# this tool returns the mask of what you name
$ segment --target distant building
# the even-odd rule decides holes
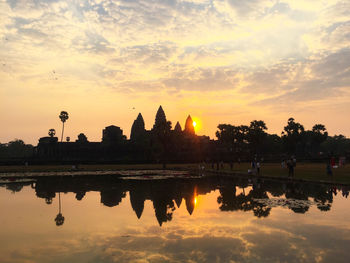
[[[123,136],[123,131],[117,126],[112,125],[110,126],[109,126],[104,129],[103,128],[103,133],[102,142],[106,144],[114,144],[122,142],[125,138],[125,136]]]

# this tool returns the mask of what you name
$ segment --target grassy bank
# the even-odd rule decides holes
[[[163,164],[96,164],[90,165],[79,165],[78,168],[79,171],[106,171],[127,170],[156,170],[163,169]],[[71,171],[73,167],[70,165],[36,165],[22,166],[17,165],[13,166],[0,166],[0,173],[19,172],[50,172]],[[194,169],[199,166],[196,164],[167,164],[165,169]]]
[[[317,182],[324,181],[337,183],[350,184],[350,165],[338,168],[333,170],[333,176],[331,177],[326,175],[326,165],[318,163],[298,163],[294,172],[294,178]],[[131,164],[99,165],[79,165],[78,169],[80,172],[87,171],[106,171],[129,170],[148,170],[163,169],[162,164]],[[49,172],[72,171],[72,165],[34,165],[32,166],[0,166],[0,173],[23,172]],[[260,176],[284,178],[288,178],[288,168],[283,169],[279,163],[264,163],[261,165]],[[205,170],[228,174],[232,173],[247,174],[250,167],[250,163],[240,163],[242,164],[235,163],[232,171],[229,164],[225,164],[217,170],[215,165],[213,170],[211,164],[205,164]],[[167,164],[166,169],[191,170],[197,170],[200,166],[197,164]]]
[[[326,165],[322,163],[297,163],[297,164],[294,170],[294,179],[301,179],[311,181],[324,181],[338,183],[350,184],[350,165],[345,166],[333,169],[333,176],[328,176],[326,172]],[[280,163],[262,163],[260,170],[260,175],[263,176],[275,177],[286,178],[288,177],[288,168],[282,168]],[[234,173],[247,174],[249,169],[251,169],[249,163],[243,163],[239,164],[235,164],[231,171],[229,164],[224,164],[223,170],[220,166],[219,171],[226,173]],[[206,165],[206,170],[211,170],[216,171],[216,164],[213,170],[211,165]]]

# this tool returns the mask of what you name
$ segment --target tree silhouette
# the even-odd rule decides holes
[[[317,124],[313,126],[312,130],[308,131],[306,131],[304,135],[305,149],[306,153],[310,156],[317,154],[320,150],[320,144],[326,140],[328,136],[328,132],[326,130],[325,126],[321,124]]]
[[[219,130],[216,133],[216,138],[217,136],[219,142],[227,148],[232,154],[237,153],[242,153],[246,147],[247,137],[249,129],[248,126],[242,125],[238,126],[234,126],[229,124],[219,124],[218,127]]]
[[[84,143],[88,142],[88,140],[85,134],[84,133],[80,133],[78,136],[78,140],[75,141],[78,142]]]
[[[64,124],[69,117],[67,112],[65,111],[61,111],[60,115],[59,116],[60,120],[62,121],[63,125],[62,129],[61,142],[63,141],[64,128]]]
[[[326,140],[328,136],[328,132],[326,130],[325,126],[321,124],[315,124],[312,129],[313,135],[313,142],[317,147],[321,146],[319,145]]]
[[[56,133],[55,129],[49,129],[48,134],[50,137],[54,137]]]
[[[301,142],[304,134],[304,126],[297,122],[295,122],[294,118],[289,118],[288,121],[287,126],[284,127],[284,132],[282,132],[282,137],[285,144],[288,152],[291,153],[295,154],[297,146],[297,144]]]
[[[267,134],[265,131],[267,128],[265,122],[261,120],[260,121],[254,120],[255,121],[251,121],[249,128],[248,135],[248,140],[251,146],[251,147],[255,154],[259,151],[265,138],[266,138]]]

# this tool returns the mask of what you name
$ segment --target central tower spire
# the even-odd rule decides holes
[[[195,134],[194,125],[193,126],[193,121],[190,115],[189,114],[186,120],[185,127],[184,131],[189,134]]]
[[[155,123],[153,127],[153,129],[156,127],[158,127],[165,124],[166,122],[166,117],[163,109],[161,105],[160,105],[156,114]]]

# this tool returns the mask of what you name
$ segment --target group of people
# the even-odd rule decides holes
[[[251,169],[247,171],[249,172],[247,173],[258,175],[260,175],[260,169],[261,165],[260,162],[255,159],[251,162]]]
[[[288,177],[294,177],[294,169],[296,166],[296,158],[293,156],[290,157],[292,158],[285,160],[283,160],[281,164],[282,168],[288,168]]]

